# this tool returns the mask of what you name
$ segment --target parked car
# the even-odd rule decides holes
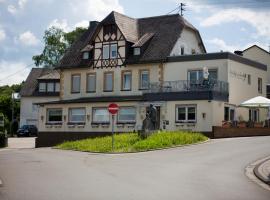
[[[23,125],[22,127],[18,129],[17,134],[18,137],[25,136],[37,136],[38,130],[36,126],[34,125]]]

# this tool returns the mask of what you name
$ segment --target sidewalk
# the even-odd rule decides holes
[[[254,169],[254,173],[256,176],[258,178],[265,183],[269,185],[270,185],[270,158],[256,165],[256,167]]]

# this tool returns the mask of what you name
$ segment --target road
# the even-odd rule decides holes
[[[162,200],[167,199],[172,200],[176,199],[203,200],[232,200],[270,200],[270,192],[260,187],[245,176],[245,167],[250,163],[260,158],[270,156],[270,137],[252,137],[248,138],[235,138],[212,140],[208,143],[160,151],[126,154],[95,154],[79,152],[57,150],[49,148],[29,149],[8,149],[0,150],[0,177],[4,185],[0,189],[0,200],[85,200],[105,200],[109,199],[122,200]]]

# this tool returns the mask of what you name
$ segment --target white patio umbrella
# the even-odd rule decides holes
[[[243,102],[238,106],[240,107],[255,108],[269,108],[270,106],[270,99],[260,96],[259,96],[252,98]]]

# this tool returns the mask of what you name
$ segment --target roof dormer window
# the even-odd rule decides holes
[[[140,55],[140,48],[137,47],[133,49],[133,54],[136,55]]]
[[[83,52],[83,59],[86,59],[84,60],[89,59],[89,52],[87,51],[88,52]]]

